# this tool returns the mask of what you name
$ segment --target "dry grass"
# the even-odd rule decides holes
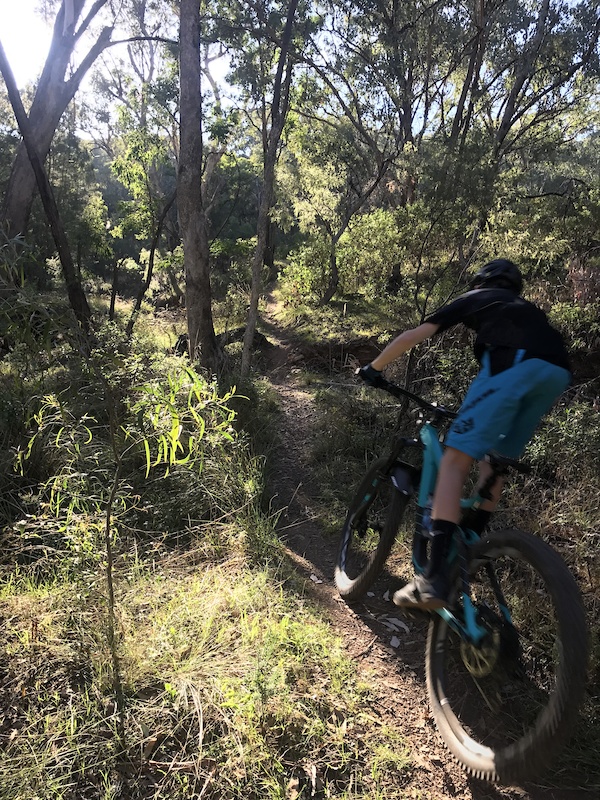
[[[9,800],[49,797],[77,800],[125,797],[284,798],[290,786],[328,786],[329,796],[362,798],[394,796],[386,793],[401,784],[408,759],[400,739],[376,724],[369,714],[367,689],[359,685],[340,645],[303,595],[301,584],[286,578],[286,568],[249,568],[242,549],[227,562],[213,564],[191,550],[155,561],[153,569],[138,567],[117,575],[118,650],[123,691],[122,699],[114,695],[99,586],[35,587],[24,581],[5,586],[0,608],[4,623],[1,702],[4,713],[0,767],[0,796]]]

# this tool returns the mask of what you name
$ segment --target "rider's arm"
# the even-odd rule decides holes
[[[416,345],[429,338],[437,332],[440,326],[439,324],[425,322],[413,329],[408,330],[399,335],[388,345],[384,349],[371,363],[373,369],[380,371],[386,366]]]

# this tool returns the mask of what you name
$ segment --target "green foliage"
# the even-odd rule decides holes
[[[457,223],[448,224],[450,215],[432,223],[427,206],[422,202],[417,202],[408,207],[394,210],[379,209],[355,216],[340,238],[336,251],[340,284],[339,295],[361,292],[366,298],[377,297],[383,307],[411,320],[411,325],[420,322],[423,316],[441,305],[460,285],[456,262],[451,251],[452,239]],[[290,303],[297,307],[304,301],[317,299],[324,293],[329,277],[330,242],[326,237],[312,234],[301,246],[291,253],[282,274],[282,290]]]
[[[258,210],[258,198],[256,188],[261,169],[259,157],[248,157],[246,153],[260,146],[253,128],[247,129],[240,125],[236,134],[241,140],[233,153],[226,153],[219,162],[217,170],[218,179],[218,188],[209,212],[211,229],[216,237],[215,244],[221,239],[227,247],[236,242],[241,242],[251,239],[256,233],[256,221]]]
[[[121,371],[105,362],[101,381],[108,403],[117,404],[107,409],[109,427],[88,413],[81,414],[79,404],[68,389],[59,395],[45,397],[31,417],[29,425],[32,433],[26,446],[17,450],[17,463],[22,475],[27,476],[28,462],[35,454],[36,464],[43,463],[49,474],[38,488],[38,503],[59,522],[57,530],[69,548],[79,551],[83,547],[91,556],[94,548],[94,531],[101,533],[107,514],[115,533],[126,518],[129,526],[138,517],[147,524],[150,517],[157,521],[152,509],[160,506],[160,497],[176,497],[179,504],[188,492],[173,493],[191,483],[197,494],[195,502],[170,518],[170,528],[191,523],[194,508],[202,507],[201,518],[217,505],[220,514],[226,514],[238,503],[215,502],[211,495],[227,467],[216,454],[222,454],[226,463],[231,461],[223,451],[234,444],[233,413],[227,406],[231,392],[219,397],[215,388],[178,360],[159,377],[131,390],[126,398],[119,395],[123,388]],[[166,507],[160,520],[165,524],[169,516]],[[160,484],[168,477],[169,485],[163,489]],[[209,475],[199,479],[205,468]],[[125,363],[125,369],[130,370],[133,365]]]
[[[398,214],[388,210],[378,209],[366,214],[356,217],[350,228],[341,236],[338,253],[338,262],[343,289],[347,292],[363,289],[367,293],[371,292],[378,293],[385,291],[395,266],[398,277],[398,285],[393,288],[396,292],[402,284],[401,265],[404,259],[404,251],[401,232],[398,223]],[[403,291],[410,291],[409,286],[403,285]]]
[[[46,166],[61,218],[76,266],[81,273],[94,274],[104,268],[111,255],[111,243],[107,228],[108,210],[103,195],[103,187],[96,182],[93,165],[92,146],[74,131],[75,115],[64,115],[54,138]],[[42,287],[49,284],[44,267],[55,255],[55,243],[39,198],[33,203],[31,230],[27,232],[27,240],[30,244],[30,254],[26,261],[26,274],[31,280],[35,279]],[[63,284],[61,274],[57,286]]]
[[[222,398],[190,367],[182,366],[180,372],[167,374],[165,379],[144,385],[139,389],[140,397],[133,404],[132,411],[136,418],[137,427],[143,434],[142,442],[146,459],[146,479],[153,468],[164,465],[166,477],[173,466],[199,463],[198,448],[206,433],[214,445],[222,439],[233,441],[232,428],[234,413],[226,405],[236,390],[229,391]],[[136,434],[130,429],[126,429],[126,441],[130,439],[133,446],[137,445]],[[206,427],[206,416],[210,419],[208,433]]]
[[[560,329],[571,350],[576,351],[598,352],[600,348],[600,303],[591,303],[584,305],[577,305],[564,302],[555,304],[550,311],[549,318],[556,327]]]
[[[329,257],[330,246],[324,237],[316,236],[310,238],[304,245],[289,255],[288,262],[282,273],[282,285],[284,293],[294,302],[310,300],[316,301],[323,293],[327,285],[327,268]]]
[[[132,199],[121,204],[122,219],[117,230],[123,235],[132,232],[138,239],[149,239],[154,233],[157,219],[163,201],[157,185],[161,172],[168,163],[168,155],[165,149],[165,142],[156,134],[152,134],[142,130],[133,130],[126,135],[124,151],[113,161],[112,168],[115,174],[131,194]]]
[[[575,401],[567,406],[559,408],[552,413],[545,423],[541,432],[532,442],[528,449],[528,455],[541,467],[546,469],[550,474],[554,471],[563,490],[579,494],[584,486],[590,488],[594,483],[600,449],[600,421],[596,410],[586,403]],[[595,529],[600,520],[589,520],[591,530]],[[591,496],[591,507],[599,510]],[[573,511],[575,515],[582,510],[574,507]]]
[[[252,259],[256,246],[256,236],[248,239],[238,239],[234,241],[220,238],[213,241],[210,246],[210,253],[212,261],[212,277],[211,284],[216,299],[221,300],[231,291],[241,288],[248,289],[251,283]]]

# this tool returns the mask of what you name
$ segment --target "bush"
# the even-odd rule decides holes
[[[285,297],[294,304],[311,300],[315,301],[324,294],[328,284],[329,244],[324,238],[314,237],[289,255],[288,262],[282,273],[282,291]]]

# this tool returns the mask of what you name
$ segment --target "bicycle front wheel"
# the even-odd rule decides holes
[[[584,692],[587,661],[587,630],[582,600],[574,579],[560,556],[541,539],[517,530],[493,532],[473,547],[469,565],[472,594],[479,624],[486,629],[486,636],[479,646],[470,645],[455,633],[441,615],[434,615],[429,628],[426,657],[426,673],[429,698],[436,725],[449,749],[464,768],[481,779],[507,782],[531,777],[542,770],[566,739],[572,727]],[[460,614],[460,598],[455,613]]]
[[[390,552],[409,498],[393,486],[390,474],[385,471],[388,463],[386,459],[380,459],[371,466],[356,492],[347,514],[342,533],[335,571],[335,584],[341,596],[347,600],[353,600],[362,596],[373,584],[379,575]]]

